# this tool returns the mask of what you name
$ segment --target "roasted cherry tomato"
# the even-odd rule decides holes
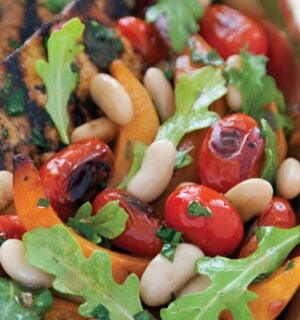
[[[58,213],[62,220],[66,221],[68,217],[74,215],[81,204],[92,199],[101,191],[105,188],[109,179],[112,175],[113,166],[114,162],[113,155],[109,147],[103,142],[97,139],[93,138],[77,142],[69,146],[57,153],[44,164],[40,171],[41,181],[46,195],[50,201],[52,206]]]
[[[242,181],[254,177],[258,177],[260,172],[263,158],[264,146],[264,141],[260,134],[259,127],[254,119],[244,114],[236,113],[224,117],[215,123],[208,131],[201,147],[199,155],[199,172],[201,183],[218,191],[224,193],[232,187]]]
[[[257,226],[272,226],[280,228],[292,228],[296,226],[296,217],[295,213],[288,200],[284,198],[278,197],[274,197],[270,203],[267,207],[259,216],[257,220]]]
[[[239,53],[242,48],[245,48],[249,51],[255,54],[261,54],[266,55],[268,50],[267,40],[263,29],[254,21],[240,12],[225,5],[219,4],[217,5],[209,6],[200,22],[201,28],[201,34],[211,46],[217,49],[221,56],[225,59],[231,55]]]
[[[147,63],[151,64],[155,64],[169,57],[169,50],[167,45],[160,35],[156,28],[152,25],[147,23],[140,18],[132,17],[125,17],[118,20],[118,26],[122,33],[132,44],[136,51],[138,51],[143,57]]]
[[[227,256],[231,254],[241,242],[244,233],[243,224],[237,211],[229,201],[221,194],[209,188],[202,185],[189,185],[176,189],[169,197],[165,206],[165,220],[167,225],[174,228],[178,231],[183,232],[183,236],[184,240],[194,243],[208,255],[212,256],[221,255]]]
[[[158,218],[154,210],[150,205],[139,200],[125,191],[114,189],[106,189],[96,197],[93,203],[93,210],[94,214],[107,203],[115,200],[119,200],[119,204],[127,213],[129,217],[126,224],[126,230],[118,237],[114,239],[113,244],[132,253],[142,256],[148,257],[152,257],[158,254],[162,247],[162,241],[156,236],[156,232],[160,229],[162,222],[160,218]]]

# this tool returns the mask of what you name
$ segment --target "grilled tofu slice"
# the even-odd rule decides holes
[[[45,110],[47,97],[43,83],[35,71],[35,63],[39,58],[46,59],[45,41],[54,25],[64,22],[74,17],[78,17],[88,26],[93,20],[109,28],[114,28],[116,36],[121,41],[123,49],[118,53],[118,57],[122,59],[135,74],[139,75],[143,67],[140,56],[135,53],[128,42],[122,38],[113,21],[106,13],[108,12],[113,17],[120,15],[120,9],[114,0],[75,0],[61,13],[45,24],[32,36],[27,40],[21,48],[12,54],[0,64],[0,169],[12,170],[12,156],[19,153],[29,154],[38,164],[42,153],[50,151],[56,151],[62,147],[57,131]],[[88,90],[89,79],[100,70],[99,63],[95,63],[95,58],[91,52],[87,50],[78,57],[76,64],[80,78],[79,84],[76,90],[71,96],[68,108],[71,124],[69,130],[87,121],[101,116],[99,109],[91,101]],[[105,43],[98,44],[97,52],[108,50]],[[86,34],[83,41],[87,41],[88,35]],[[105,67],[101,64],[101,71]]]

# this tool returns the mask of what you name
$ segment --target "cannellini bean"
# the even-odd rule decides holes
[[[155,104],[160,117],[163,122],[170,118],[174,114],[175,108],[175,103],[174,92],[172,87],[170,83],[166,78],[164,74],[161,69],[154,67],[150,67],[146,72],[143,81],[146,88],[150,94]]]
[[[242,106],[242,96],[240,90],[233,85],[232,84],[228,84],[227,87],[228,91],[226,95],[226,101],[228,106],[232,111],[237,112],[241,110]]]
[[[11,172],[2,170],[4,171],[0,171],[0,211],[4,210],[7,207],[12,203],[13,199],[13,176]]]
[[[172,177],[175,162],[176,150],[173,144],[168,140],[161,140],[153,143],[148,147],[140,169],[128,184],[127,191],[131,193],[142,201],[150,202],[158,198],[165,189],[170,181]]]
[[[10,239],[5,241],[2,245],[0,249],[0,262],[3,268],[10,277],[14,280],[26,286],[39,288],[40,287],[51,287],[53,280],[53,276],[46,273],[39,269],[33,267],[28,264],[25,260],[24,253],[24,249],[22,241],[17,239]]]
[[[197,276],[188,282],[188,283],[176,296],[179,298],[184,296],[190,294],[203,291],[206,289],[207,289],[211,282],[209,277],[205,275],[199,275]]]
[[[243,61],[242,57],[238,54],[234,54],[234,55],[229,56],[226,61],[226,67],[230,69],[231,68],[237,69],[241,70],[243,67]]]
[[[149,306],[158,306],[166,303],[171,300],[173,293],[178,291],[191,279],[196,275],[195,266],[196,260],[204,255],[200,249],[191,244],[182,243],[178,245],[175,254],[174,260],[172,263],[160,254],[153,258],[149,265],[147,267],[141,279],[140,286],[140,292],[142,300]]]
[[[288,199],[292,199],[300,194],[300,163],[297,159],[293,158],[286,158],[281,164],[278,169],[277,174],[276,181],[278,192],[280,195]]]
[[[242,218],[243,222],[246,222],[263,211],[271,201],[273,194],[273,189],[271,184],[267,181],[263,179],[258,178],[254,178],[243,181],[232,188],[225,194],[225,197],[229,199],[238,211]]]
[[[103,117],[88,122],[83,124],[79,126],[74,129],[71,135],[71,141],[72,143],[76,142],[80,140],[91,138],[97,138],[107,143],[111,142],[116,136],[118,131],[118,126],[113,122],[109,119],[105,117]]]
[[[130,98],[128,94],[122,85],[118,81],[108,74],[101,73],[96,75],[91,79],[90,84],[90,92],[92,97],[95,102],[110,119],[114,122],[120,125],[125,125],[129,123],[132,119],[134,114],[132,103]]]

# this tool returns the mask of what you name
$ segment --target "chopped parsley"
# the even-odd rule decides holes
[[[109,313],[109,311],[104,305],[100,304],[92,311],[91,316],[96,319],[99,320],[111,320]]]
[[[6,110],[8,116],[19,116],[24,114],[25,110],[25,97],[24,90],[21,88],[20,88],[16,91],[10,96],[9,97],[7,101]]]
[[[188,215],[194,217],[212,217],[212,213],[209,209],[198,202],[194,201],[190,203],[187,209]]]
[[[37,206],[42,208],[46,208],[50,206],[50,200],[46,198],[40,198],[38,201]]]

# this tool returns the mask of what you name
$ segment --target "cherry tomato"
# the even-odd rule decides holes
[[[177,189],[168,197],[165,207],[165,220],[167,225],[174,228],[178,231],[183,232],[183,236],[184,240],[191,242],[198,246],[208,255],[213,256],[219,255],[226,256],[230,255],[235,250],[242,240],[244,231],[241,219],[237,211],[229,201],[221,194],[203,185],[188,185]],[[189,212],[191,206],[196,205],[209,211],[210,215],[201,214],[197,216]]]
[[[266,55],[268,50],[267,40],[263,29],[253,20],[242,13],[225,5],[219,4],[217,5],[209,6],[200,22],[201,29],[200,30],[201,35],[204,37],[211,46],[217,49],[221,56],[225,59],[231,55],[239,53],[242,48],[245,48],[254,54],[259,54]]]
[[[224,193],[232,187],[242,181],[254,177],[258,177],[261,169],[264,149],[264,141],[260,134],[259,128],[255,120],[245,114],[235,113],[224,117],[216,122],[208,131],[201,147],[199,155],[199,174],[201,183],[218,191]]]
[[[272,226],[280,228],[292,228],[296,226],[296,217],[295,213],[287,199],[279,197],[274,197],[270,203],[267,207],[259,216],[257,220],[257,226]]]
[[[169,54],[169,50],[167,45],[161,37],[159,33],[156,28],[152,25],[145,22],[142,19],[134,17],[125,17],[120,19],[119,19],[117,24],[122,33],[132,44],[136,51],[138,51],[143,57],[147,63],[152,64],[156,64],[161,61],[168,58]]]
[[[125,191],[114,189],[106,189],[96,197],[93,203],[93,211],[95,215],[106,203],[114,200],[118,200],[121,207],[126,211],[129,216],[126,225],[126,230],[118,237],[114,239],[113,244],[132,253],[142,256],[148,257],[152,257],[156,255],[161,251],[162,245],[162,241],[156,236],[156,232],[160,229],[162,222],[156,215],[155,211],[150,205],[139,200]]]
[[[66,221],[68,217],[74,215],[81,204],[92,199],[101,191],[105,188],[109,179],[112,175],[113,164],[114,162],[113,155],[109,147],[103,142],[97,139],[93,138],[77,142],[69,146],[57,153],[44,164],[40,170],[41,181],[47,197],[50,201],[52,206],[58,213],[62,220]]]

